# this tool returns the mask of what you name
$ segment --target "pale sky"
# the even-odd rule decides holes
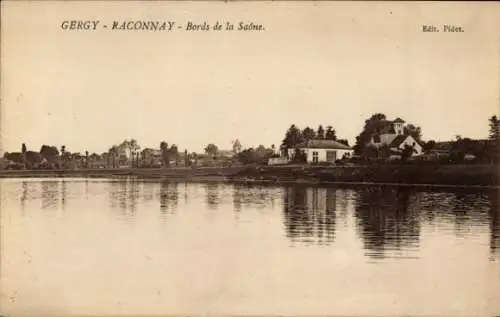
[[[2,6],[1,33],[1,148],[6,151],[19,151],[23,141],[29,149],[38,150],[42,144],[65,145],[69,151],[101,152],[127,138],[136,138],[142,147],[158,147],[161,140],[177,144],[180,150],[201,151],[207,143],[214,143],[224,149],[231,149],[231,140],[238,138],[244,146],[280,144],[287,128],[293,123],[302,128],[332,125],[340,136],[353,144],[367,117],[376,112],[385,113],[390,119],[400,117],[422,128],[424,139],[449,140],[458,134],[474,138],[486,138],[488,130],[488,117],[499,113],[500,71],[500,6],[499,2],[477,3],[446,3],[434,2],[414,3],[254,2],[250,3],[174,2],[69,2],[3,1]],[[263,24],[266,29],[261,32],[187,32],[179,29],[172,32],[122,31],[110,30],[113,20],[171,20],[183,25],[187,22],[245,21]],[[65,31],[61,29],[62,20],[99,20],[110,27],[93,31]],[[443,24],[453,24],[464,27],[464,33],[443,33]],[[440,29],[439,33],[422,33],[422,26],[435,24]]]

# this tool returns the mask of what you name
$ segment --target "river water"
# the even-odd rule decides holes
[[[252,186],[225,184],[191,184],[155,181],[87,179],[1,179],[0,183],[1,197],[1,312],[5,315],[31,314],[44,315],[184,315],[188,314],[241,315],[475,315],[500,314],[500,240],[499,191],[426,191],[407,188],[371,187],[352,189],[333,188]]]

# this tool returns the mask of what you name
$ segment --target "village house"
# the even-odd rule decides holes
[[[400,153],[404,150],[407,145],[413,148],[413,155],[421,155],[423,150],[422,145],[409,134],[405,134],[404,127],[405,121],[397,117],[394,121],[385,121],[382,127],[377,130],[371,137],[370,144],[379,148],[383,146],[388,146],[392,152]]]
[[[315,139],[306,141],[298,145],[297,148],[305,154],[307,163],[334,163],[338,160],[349,157],[353,156],[353,149],[345,144],[333,140],[319,139]],[[288,157],[293,159],[295,153],[295,149],[291,148],[293,149],[288,149]]]

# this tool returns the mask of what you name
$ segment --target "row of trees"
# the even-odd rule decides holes
[[[44,167],[53,167],[62,168],[66,167],[76,160],[80,160],[84,162],[88,162],[90,158],[99,157],[99,155],[95,153],[90,154],[86,150],[84,155],[78,152],[72,153],[66,150],[66,146],[62,145],[60,149],[56,146],[43,144],[39,151],[33,151],[28,149],[25,143],[22,143],[20,152],[8,152],[4,153],[4,158],[12,162],[18,166],[26,168],[32,168],[41,166]]]
[[[176,144],[170,144],[165,141],[161,141],[159,145],[159,149],[147,148],[142,149],[137,140],[133,139],[126,139],[120,143],[110,147],[107,152],[101,154],[91,153],[85,150],[85,155],[68,151],[65,145],[59,147],[51,145],[43,145],[38,152],[28,150],[26,144],[22,143],[21,152],[5,153],[4,158],[14,163],[19,168],[60,168],[100,166],[111,167],[115,168],[121,166],[141,167],[152,166],[158,164],[167,167],[173,164],[180,165],[182,156],[186,166],[201,159],[206,159],[209,161],[217,161],[222,156],[227,155],[227,153],[222,154],[217,145],[213,143],[207,144],[202,155],[194,152],[188,153],[187,148],[181,156],[181,154]],[[256,163],[266,161],[274,152],[274,145],[268,148],[261,145],[256,148],[248,148],[243,150],[243,147],[238,139],[232,141],[232,149],[234,154],[234,159],[244,164]]]
[[[59,148],[53,145],[42,145],[38,152],[28,150],[26,144],[22,143],[21,152],[5,153],[4,158],[28,168],[43,164],[60,168],[64,168],[76,161],[83,162],[83,166],[87,166],[91,160],[103,160],[110,161],[113,167],[123,164],[130,164],[136,167],[142,166],[157,150],[147,148],[142,150],[136,139],[127,139],[117,145],[113,145],[107,152],[100,155],[86,151],[84,155],[78,152],[72,153],[63,145]],[[467,154],[475,155],[477,161],[498,163],[500,147],[500,119],[496,116],[491,116],[489,120],[489,140],[474,140],[457,136],[455,141],[450,142],[449,152],[451,161],[458,162],[462,161]],[[368,146],[372,136],[385,127],[388,121],[385,114],[377,113],[366,120],[363,129],[357,137],[354,147],[355,154],[365,158],[376,157],[385,157],[390,155],[391,149],[387,145],[379,147]],[[335,130],[331,125],[325,128],[321,125],[315,130],[307,126],[302,130],[293,123],[286,132],[281,145],[284,150],[295,149],[302,143],[314,139],[333,140],[349,146],[347,139],[338,139]],[[248,148],[244,149],[239,140],[232,140],[232,150],[235,155],[236,160],[244,164],[265,162],[269,158],[277,154],[274,144],[269,148],[262,145],[255,148]],[[158,145],[162,166],[170,166],[173,161],[178,166],[180,155],[177,144],[169,145],[165,140]],[[437,143],[432,140],[426,142],[422,140],[422,133],[421,128],[412,124],[405,124],[404,133],[413,136],[423,147],[424,153],[429,153],[436,149]],[[219,147],[211,142],[204,149],[205,155],[215,160],[219,154]],[[198,158],[198,154],[184,150],[184,164],[188,165]],[[406,159],[413,154],[413,149],[409,147],[402,151],[401,156]],[[301,155],[296,155],[296,159],[301,159]]]
[[[325,140],[331,140],[339,142],[349,146],[348,140],[344,139],[338,139],[336,134],[336,130],[331,126],[327,126],[326,129],[321,125],[315,130],[308,126],[301,130],[299,127],[294,124],[293,123],[287,131],[286,130],[285,136],[282,142],[282,147],[285,151],[286,154],[288,149],[297,149],[299,145],[303,143],[314,139]]]
[[[449,156],[447,160],[453,162],[459,162],[463,161],[467,154],[472,154],[478,162],[499,162],[500,140],[500,119],[496,116],[489,117],[489,140],[474,140],[457,136],[456,140],[449,142]],[[391,150],[388,145],[384,145],[377,147],[370,144],[373,136],[386,128],[389,122],[386,115],[382,113],[376,113],[366,119],[363,128],[356,138],[355,143],[353,147],[355,155],[359,156],[363,159],[387,157],[391,155]],[[298,152],[298,145],[306,141],[313,139],[321,139],[332,140],[349,145],[346,139],[338,139],[335,130],[332,126],[327,126],[326,131],[321,124],[316,131],[309,127],[301,129],[294,124],[292,124],[285,134],[282,144],[282,148],[288,153],[287,149],[296,149],[296,159],[301,160],[300,150]],[[437,142],[431,140],[426,142],[422,138],[422,131],[420,127],[411,123],[404,124],[404,135],[410,135],[422,146],[424,153],[430,153],[436,148]],[[415,149],[410,146],[406,146],[400,153],[402,160],[407,159],[415,153]]]

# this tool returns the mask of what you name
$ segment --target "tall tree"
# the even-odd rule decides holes
[[[189,159],[188,151],[189,150],[185,149],[184,154],[184,162],[185,166],[191,165],[188,163],[190,162]]]
[[[119,149],[117,145],[113,145],[109,150],[108,153],[110,154],[112,163],[112,167],[115,168],[117,167],[117,158],[119,154]]]
[[[490,153],[490,161],[495,164],[499,162],[500,154],[500,121],[497,117],[496,114],[489,119],[489,148],[488,152]]]
[[[23,166],[25,170],[26,168],[26,159],[27,161],[26,156],[27,148],[25,143],[22,143],[21,150],[23,161]]]
[[[337,139],[335,128],[334,130],[332,126],[327,126],[325,137],[325,139],[330,140],[336,141]]]
[[[285,138],[283,139],[282,144],[285,148],[294,148],[295,146],[303,141],[302,134],[301,130],[294,124],[292,124],[285,134]]]
[[[178,162],[179,154],[177,145],[173,144],[170,147],[169,151],[171,159],[172,158],[174,158],[176,166],[178,165]]]
[[[325,131],[322,125],[319,125],[318,129],[316,134],[318,134],[315,136],[319,139],[325,139]]]
[[[416,140],[421,142],[422,136],[421,128],[412,124],[409,124],[404,127],[404,134],[406,135],[410,135]]]
[[[211,143],[204,148],[205,153],[210,156],[213,157],[215,157],[216,156],[218,152],[218,148],[215,144]]]
[[[497,117],[496,114],[489,119],[489,139],[499,141],[500,139],[500,121]]]
[[[381,128],[382,128],[385,123],[386,119],[385,115],[381,113],[376,113],[366,120],[363,129],[360,134],[356,138],[356,142],[354,147],[355,153],[360,154],[364,153],[363,149],[367,146],[371,139],[373,134]]]
[[[308,127],[305,127],[302,132],[302,136],[305,141],[308,141],[316,138],[316,133],[312,128]]]
[[[64,145],[62,145],[60,149],[60,167],[65,168],[66,164],[65,166],[66,149],[66,146]]]
[[[237,154],[238,153],[242,150],[242,146],[239,140],[240,139],[237,139],[232,142],[232,146],[233,152]]]
[[[59,156],[59,152],[56,146],[52,146],[46,145],[45,144],[41,146],[40,153],[41,157],[48,161],[49,162],[53,163],[56,162]]]
[[[170,165],[170,155],[168,145],[168,143],[164,141],[163,140],[160,144],[160,149],[162,160],[162,166],[166,167]]]
[[[304,140],[302,134],[301,130],[294,124],[292,124],[285,134],[285,137],[282,142],[282,147],[285,152],[285,156],[288,157],[289,153],[289,149],[293,149],[297,150],[298,145]]]

